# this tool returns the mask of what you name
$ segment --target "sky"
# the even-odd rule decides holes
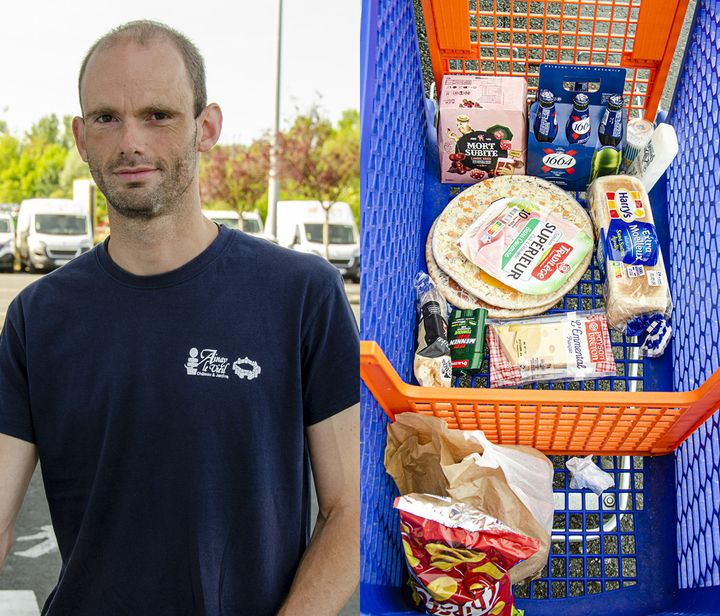
[[[192,0],[188,2],[161,0],[126,0],[120,3],[77,1],[22,0],[3,4],[0,43],[0,119],[7,122],[11,133],[19,137],[42,116],[53,113],[59,117],[79,114],[76,85],[79,68],[86,51],[96,39],[117,25],[136,19],[155,19],[178,29],[196,44],[205,58],[209,102],[217,102],[223,110],[224,122],[220,143],[248,143],[273,127],[277,0],[246,1]],[[328,117],[336,121],[344,109],[359,108],[359,36],[361,3],[357,0],[284,0],[281,105],[281,126],[286,125],[298,109],[305,109],[317,101]]]

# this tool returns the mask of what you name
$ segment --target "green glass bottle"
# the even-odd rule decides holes
[[[612,146],[603,146],[595,151],[591,163],[591,169],[589,182],[592,183],[596,178],[609,175],[615,175],[618,173],[620,164],[623,156],[619,150]]]

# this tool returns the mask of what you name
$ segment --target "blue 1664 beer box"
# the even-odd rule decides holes
[[[542,63],[539,70],[538,96],[543,90],[549,90],[554,96],[554,118],[557,124],[556,132],[543,121],[538,127],[535,122],[538,112],[543,112],[537,99],[530,107],[528,141],[528,174],[545,179],[569,191],[585,191],[589,182],[593,153],[602,146],[597,135],[610,96],[624,93],[626,70],[622,68],[552,64]],[[588,98],[579,97],[587,104],[587,112],[578,115],[572,103],[580,92]],[[622,141],[615,146],[621,153],[625,141],[626,112],[622,110]],[[551,115],[552,109],[547,101],[545,112]],[[589,135],[578,136],[574,129],[582,133],[589,131]]]

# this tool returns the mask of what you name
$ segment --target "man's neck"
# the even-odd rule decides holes
[[[206,218],[198,208],[178,216],[164,216],[151,220],[130,220],[112,213],[110,217],[111,237],[108,246],[108,251],[111,258],[119,267],[132,274],[145,276],[161,274],[177,269],[203,252],[214,240],[218,234],[217,225]]]

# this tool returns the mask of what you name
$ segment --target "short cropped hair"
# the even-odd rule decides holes
[[[172,28],[160,22],[149,20],[137,20],[122,25],[115,28],[96,41],[84,57],[79,74],[78,85],[78,92],[80,97],[80,88],[89,60],[96,51],[106,49],[118,42],[125,40],[130,40],[144,46],[157,39],[164,38],[173,43],[181,54],[183,58],[193,92],[195,117],[197,118],[207,104],[206,79],[204,61],[197,47],[184,35]]]

